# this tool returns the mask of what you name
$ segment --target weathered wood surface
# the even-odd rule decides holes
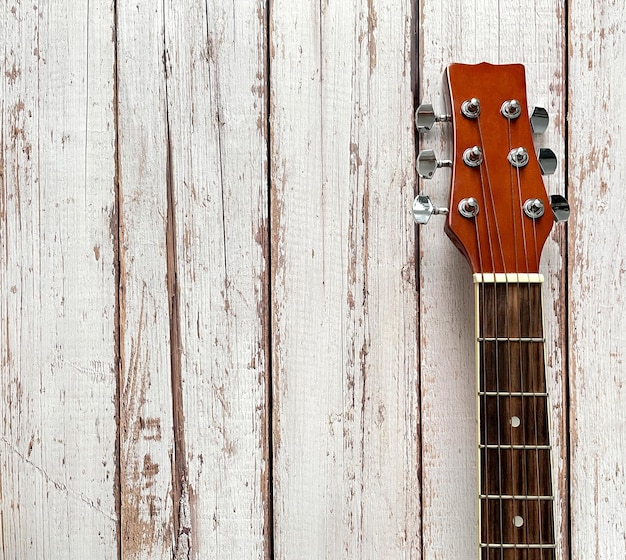
[[[271,510],[269,492],[269,335],[268,298],[269,278],[267,121],[266,9],[264,1],[173,2],[165,14],[169,140],[173,219],[178,290],[177,326],[180,349],[178,387],[174,387],[174,407],[185,411],[176,428],[182,440],[175,453],[185,453],[186,464],[179,464],[179,475],[188,480],[190,520],[179,519],[179,534],[190,528],[193,557],[216,557],[235,560],[268,558],[270,553]],[[180,558],[186,558],[180,545]]]
[[[272,209],[272,328],[274,379],[274,519],[275,557],[287,560],[315,558],[419,558],[420,520],[418,397],[415,270],[412,226],[407,204],[412,198],[415,178],[411,78],[411,3],[376,1],[321,3],[274,1],[271,19]]]
[[[316,3],[254,0],[74,3],[66,0],[47,4],[9,2],[0,9],[4,52],[2,61],[0,215],[0,557],[8,559],[72,558],[374,558],[429,560],[472,557],[477,537],[473,304],[470,271],[444,234],[438,217],[417,233],[409,219],[414,190],[423,190],[445,205],[449,175],[442,169],[430,183],[417,185],[413,166],[418,147],[413,128],[414,99],[430,100],[441,108],[441,74],[448,62],[524,62],[528,72],[529,100],[549,109],[553,124],[537,144],[554,149],[562,165],[546,182],[550,193],[567,191],[574,210],[570,225],[556,229],[544,252],[547,369],[558,486],[557,518],[561,558],[611,560],[626,557],[626,498],[623,389],[624,327],[622,318],[624,242],[620,124],[623,115],[624,7],[618,2],[568,4],[563,0],[524,0],[515,3],[366,0]],[[419,142],[446,155],[445,125]]]
[[[213,4],[203,2],[119,4],[117,13],[118,129],[120,264],[121,397],[120,412],[121,554],[123,558],[182,558],[212,555],[222,558],[264,558],[269,552],[269,494],[267,310],[269,267],[267,260],[267,191],[265,6],[259,2],[238,3],[236,20],[234,2]]]
[[[569,299],[571,395],[571,474],[572,558],[596,558],[604,560],[626,557],[626,411],[625,400],[626,322],[623,310],[626,294],[626,235],[623,188],[626,177],[626,165],[622,156],[626,144],[623,135],[623,120],[626,113],[626,102],[623,92],[626,87],[624,42],[626,35],[626,7],[623,2],[573,3],[570,9],[569,115],[569,194],[575,210],[569,225]]]
[[[116,108],[119,133],[117,143],[120,312],[119,324],[120,354],[120,395],[119,412],[120,434],[120,551],[122,557],[163,559],[171,557],[172,535],[176,529],[174,518],[180,495],[180,473],[176,470],[178,457],[174,442],[172,355],[177,351],[170,348],[171,322],[169,303],[172,268],[171,247],[173,235],[169,205],[169,164],[167,106],[164,58],[164,16],[161,3],[143,2],[134,6],[119,4],[117,14],[117,75]]]
[[[115,207],[115,125],[113,111],[114,51],[110,31],[114,27],[111,7],[107,2],[91,6],[60,0],[52,11],[32,3],[7,3],[0,8],[4,55],[2,59],[0,217],[0,416],[0,554],[4,559],[75,558],[113,559],[117,557],[116,468],[116,328],[115,223],[110,219]]]

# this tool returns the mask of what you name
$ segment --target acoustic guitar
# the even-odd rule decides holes
[[[556,155],[546,148],[535,153],[533,135],[544,132],[549,122],[547,111],[536,107],[530,115],[527,106],[525,73],[523,65],[481,65],[451,64],[444,75],[448,114],[436,115],[431,104],[421,104],[415,113],[418,132],[428,132],[437,122],[451,123],[454,147],[452,160],[437,160],[432,149],[420,152],[417,163],[419,176],[429,180],[439,167],[451,167],[452,178],[449,210],[435,207],[428,196],[416,196],[413,208],[415,222],[423,224],[434,214],[446,214],[445,232],[466,258],[472,270],[475,289],[477,401],[478,434],[477,439],[479,541],[476,555],[481,560],[556,560],[556,539],[548,395],[546,386],[541,286],[544,278],[539,271],[540,255],[555,221],[567,220],[570,207],[561,195],[547,196],[542,177],[556,170]]]

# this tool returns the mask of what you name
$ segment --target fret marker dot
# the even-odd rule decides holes
[[[515,428],[519,427],[521,423],[520,418],[516,416],[512,416],[510,422],[513,428]]]
[[[513,523],[515,527],[519,528],[522,527],[522,526],[524,522],[522,517],[520,516],[515,516],[513,519]]]

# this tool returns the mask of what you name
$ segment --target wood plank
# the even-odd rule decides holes
[[[184,410],[185,467],[190,501],[187,525],[180,519],[177,555],[186,559],[185,547],[190,547],[193,558],[270,559],[271,523],[268,402],[269,384],[269,317],[268,294],[269,274],[267,134],[266,3],[262,1],[201,2],[168,3],[164,17],[167,58],[167,89],[171,180],[174,210],[180,357],[180,400],[176,405]]]
[[[120,239],[120,342],[121,346],[120,435],[121,552],[123,559],[171,559],[175,547],[177,503],[173,501],[181,495],[181,482],[176,466],[172,391],[171,316],[168,304],[171,292],[172,268],[171,212],[168,203],[168,168],[169,164],[167,109],[164,61],[165,45],[163,4],[144,1],[132,5],[123,3],[117,5],[117,70],[118,171]]]
[[[570,222],[570,263],[569,272],[570,296],[571,430],[572,558],[594,558],[605,559],[626,557],[626,520],[623,513],[626,503],[625,449],[626,415],[623,376],[626,357],[624,305],[626,290],[625,268],[626,256],[626,231],[624,227],[623,185],[626,178],[626,167],[622,157],[624,142],[620,129],[626,105],[622,92],[626,82],[623,70],[626,59],[623,49],[626,15],[624,3],[615,2],[591,2],[570,4],[569,121],[569,195],[573,210]]]
[[[460,254],[443,234],[441,222],[435,216],[429,225],[420,229],[420,294],[423,448],[423,497],[424,557],[435,560],[453,557],[463,558],[477,546],[476,411],[473,334],[474,314],[470,271]],[[562,0],[526,0],[501,8],[495,0],[478,3],[424,0],[421,7],[420,30],[420,99],[434,104],[438,111],[443,109],[441,78],[445,66],[452,62],[525,63],[529,101],[548,109],[553,121],[544,138],[536,138],[536,144],[552,148],[563,163],[564,149],[564,98],[562,85],[564,61],[564,13]],[[567,532],[565,417],[564,410],[566,382],[563,370],[565,350],[565,305],[562,249],[564,230],[557,227],[543,252],[542,270],[548,276],[544,289],[546,325],[547,373],[551,404],[553,443],[556,448],[554,480],[558,480],[556,524],[559,529],[561,552],[566,558]],[[445,206],[450,177],[448,170],[440,170],[431,182],[420,184],[420,192],[431,194],[436,204]],[[434,148],[441,157],[447,157],[452,149],[444,139],[448,134],[447,125],[441,125],[421,141],[423,148]],[[561,165],[556,174],[545,181],[549,193],[562,192],[565,165]]]
[[[11,3],[0,8],[0,27],[5,47],[2,61],[0,215],[0,383],[2,426],[0,434],[0,557],[34,559],[51,558],[117,559],[117,518],[114,488],[116,477],[116,445],[115,400],[117,391],[115,234],[110,225],[115,222],[113,81],[114,77],[113,14],[111,1],[90,6],[63,0],[51,6]]]
[[[360,1],[311,4],[275,0],[271,12],[272,326],[274,381],[274,441],[275,557],[290,560],[301,558],[420,558],[418,402],[414,241],[410,210],[415,179],[411,79],[411,2]]]

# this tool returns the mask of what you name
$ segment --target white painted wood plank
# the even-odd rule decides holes
[[[602,560],[626,557],[626,478],[624,468],[626,460],[626,398],[624,387],[624,362],[626,358],[626,323],[623,312],[626,290],[626,238],[623,189],[626,173],[623,157],[625,146],[622,124],[626,109],[623,91],[626,86],[624,44],[626,12],[622,2],[570,3],[569,122],[569,192],[573,213],[570,223],[570,287],[571,439],[572,558],[595,558]]]
[[[268,403],[269,381],[268,230],[266,22],[265,1],[202,2],[170,3],[166,12],[167,79],[171,150],[172,188],[175,195],[176,244],[179,294],[182,397],[190,503],[190,531],[192,558],[270,559],[271,524]]]
[[[410,212],[414,182],[414,145],[411,82],[411,2],[371,2],[300,3],[274,1],[271,14],[272,232],[272,327],[274,378],[274,479],[275,557],[290,560],[301,558],[420,558],[416,296],[414,280],[414,232]]]
[[[2,424],[0,439],[0,555],[4,558],[36,559],[51,558],[117,559],[117,519],[114,486],[116,475],[116,363],[115,324],[116,311],[115,238],[110,229],[115,207],[114,176],[115,171],[113,102],[114,50],[111,40],[113,13],[110,1],[90,6],[61,0],[50,7],[25,4],[3,5],[0,20],[5,51],[2,61],[0,219],[0,382]]]
[[[473,332],[474,328],[473,291],[469,268],[460,254],[444,234],[442,221],[434,217],[429,225],[420,229],[420,294],[423,449],[423,493],[424,559],[465,558],[477,544],[476,415]],[[503,5],[495,0],[476,2],[461,0],[443,3],[435,0],[424,0],[422,4],[420,49],[421,79],[420,99],[443,109],[441,82],[443,70],[451,62],[525,63],[529,102],[547,107],[553,122],[545,137],[537,139],[538,145],[552,148],[563,163],[564,145],[563,49],[565,44],[562,0],[530,0]],[[557,228],[543,252],[542,270],[547,277],[544,302],[547,345],[547,374],[552,407],[553,442],[556,446],[554,479],[558,481],[557,525],[561,532],[560,546],[565,554],[567,543],[566,449],[564,403],[566,380],[564,370],[565,336],[564,263],[559,246],[564,232]],[[437,204],[446,206],[449,189],[450,173],[442,169],[432,181],[420,183],[420,191],[431,195]],[[448,157],[452,148],[446,138],[448,127],[440,126],[422,140],[422,146],[435,149],[443,157]],[[563,192],[563,166],[546,183],[548,193]]]
[[[175,546],[175,484],[180,488],[180,480],[176,479],[170,339],[169,291],[168,246],[168,145],[166,87],[164,68],[164,21],[163,4],[145,1],[132,4],[120,3],[117,8],[118,139],[120,227],[120,306],[121,369],[120,394],[120,441],[121,549],[123,559],[171,559]]]

